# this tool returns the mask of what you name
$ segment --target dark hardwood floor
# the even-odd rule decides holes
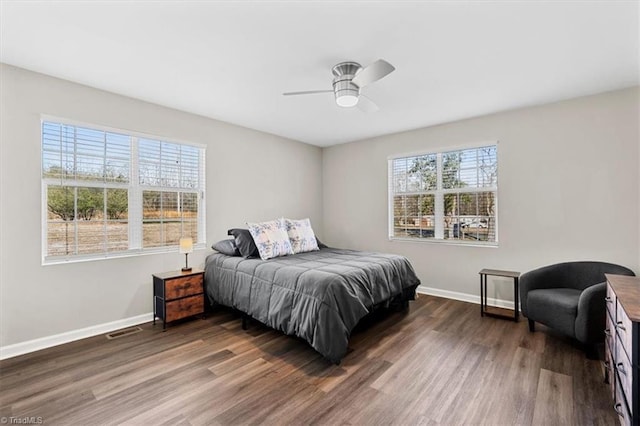
[[[540,325],[535,333],[528,333],[526,320],[514,322],[480,316],[478,305],[421,295],[407,313],[392,313],[373,318],[352,334],[349,352],[338,367],[326,361],[304,342],[252,322],[248,331],[241,330],[240,315],[225,309],[210,314],[205,318],[175,324],[162,333],[162,325],[143,324],[143,332],[111,340],[98,336],[0,362],[0,416],[7,418],[40,417],[44,424],[143,424],[147,425],[264,424],[369,424],[614,425],[618,422],[599,361],[589,360],[576,345]]]

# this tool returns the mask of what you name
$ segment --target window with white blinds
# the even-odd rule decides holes
[[[204,243],[204,148],[193,144],[179,143],[145,137],[121,131],[101,129],[55,121],[42,121],[43,261],[47,263],[125,255],[148,250],[175,250],[181,237],[191,237],[197,243]]]
[[[497,194],[498,190],[497,175],[497,143],[485,146],[393,158],[389,159],[389,238],[394,239],[404,239],[430,241],[452,241],[459,243],[490,245],[497,245]]]

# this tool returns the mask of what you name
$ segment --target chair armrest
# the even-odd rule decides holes
[[[606,294],[606,281],[587,288],[582,292],[578,304],[578,310],[575,325],[575,333],[577,340],[588,344],[600,342],[604,340],[604,335],[606,308],[606,304],[605,300]]]

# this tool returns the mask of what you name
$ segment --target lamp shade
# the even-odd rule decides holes
[[[191,253],[193,250],[193,242],[192,238],[181,238],[180,241],[180,253]]]

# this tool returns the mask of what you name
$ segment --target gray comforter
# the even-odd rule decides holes
[[[304,339],[317,351],[332,362],[339,362],[346,353],[350,334],[360,319],[377,307],[387,305],[393,301],[413,300],[416,288],[420,283],[409,261],[404,256],[328,248],[317,251],[266,260],[232,257],[218,253],[209,255],[206,261],[205,272],[206,292],[211,303],[217,303],[237,309],[273,328]]]

